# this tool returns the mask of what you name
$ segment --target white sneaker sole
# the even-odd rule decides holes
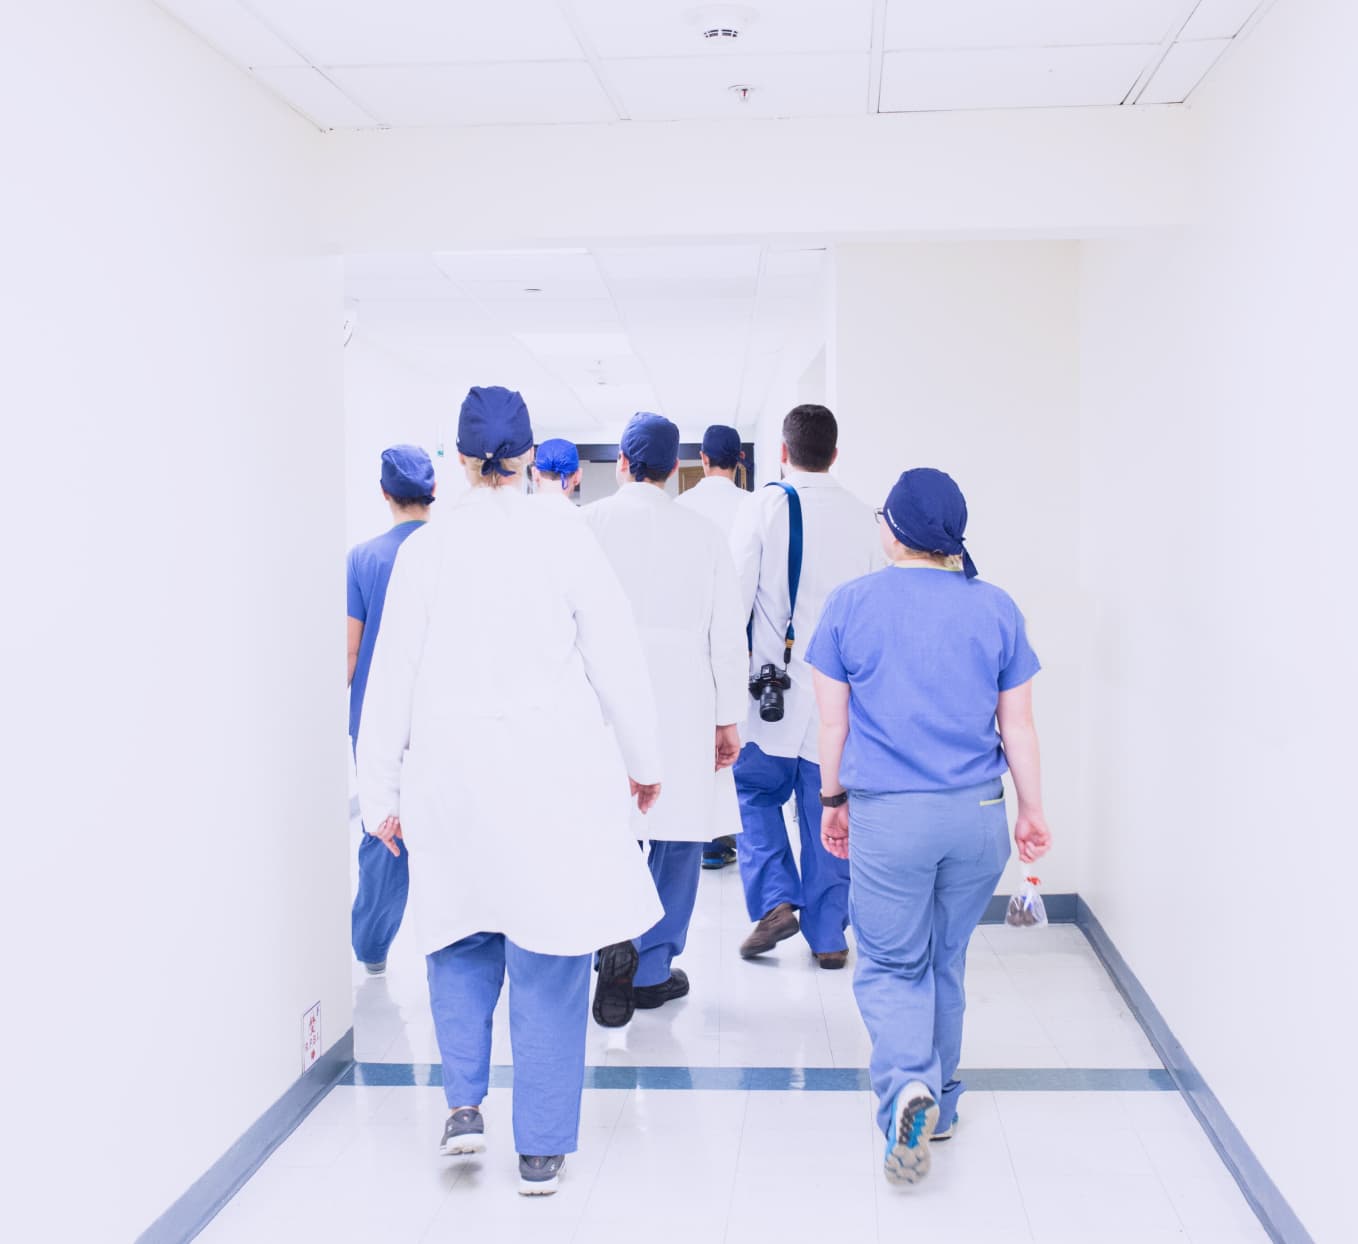
[[[470,1135],[462,1137],[455,1138],[441,1145],[440,1152],[445,1156],[464,1156],[484,1153],[486,1149],[486,1143],[484,1135]]]
[[[559,1177],[553,1175],[551,1179],[537,1182],[521,1179],[518,1191],[521,1196],[544,1196],[556,1194],[559,1184]]]
[[[912,1093],[909,1085],[898,1100],[895,1123],[897,1142],[886,1154],[884,1160],[884,1175],[888,1182],[898,1185],[918,1184],[929,1174],[931,1167],[930,1142],[938,1123],[940,1112],[938,1104],[922,1085],[920,1091]],[[905,1142],[913,1131],[913,1120],[922,1113],[924,1119],[916,1142],[912,1147]]]

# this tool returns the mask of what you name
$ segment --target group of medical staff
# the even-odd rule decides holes
[[[854,991],[870,1034],[888,1180],[913,1183],[929,1171],[931,1142],[951,1137],[957,1117],[965,948],[1010,853],[1001,774],[1010,769],[1019,803],[1015,837],[1025,861],[1048,848],[1030,694],[1037,666],[1019,609],[1003,591],[979,580],[965,547],[966,503],[950,476],[923,468],[904,473],[876,515],[834,479],[838,424],[824,406],[796,406],[784,420],[781,481],[752,494],[736,483],[744,457],[737,429],[714,425],[702,438],[703,481],[674,499],[666,488],[679,466],[680,430],[662,415],[637,413],[619,437],[616,494],[582,508],[574,503],[582,475],[577,447],[559,439],[536,444],[523,397],[503,387],[473,387],[458,413],[457,453],[469,485],[433,524],[434,466],[421,448],[400,444],[382,454],[380,485],[395,525],[348,555],[350,723],[364,827],[352,927],[354,953],[370,973],[381,973],[410,896],[427,975],[449,1112],[439,1146],[449,1156],[484,1152],[493,1013],[507,975],[514,1068],[513,1126],[522,1194],[551,1194],[577,1141],[588,1021],[615,1028],[690,993],[680,967],[703,868],[727,864],[733,839],[752,928],[739,953],[753,959],[800,932],[821,969],[845,967],[850,923],[857,943]],[[801,849],[793,851],[783,810],[793,798]]]

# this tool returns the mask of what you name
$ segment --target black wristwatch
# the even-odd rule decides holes
[[[842,806],[848,802],[849,796],[847,791],[841,791],[840,793],[828,796],[822,792],[820,794],[820,803],[823,808],[836,808]]]

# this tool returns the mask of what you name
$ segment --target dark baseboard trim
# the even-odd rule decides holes
[[[353,1067],[354,1033],[352,1027],[272,1105],[256,1121],[175,1203],[138,1237],[136,1244],[185,1244],[197,1236],[256,1171]]]
[[[1211,1089],[1087,903],[1077,897],[1076,923],[1107,970],[1176,1085],[1274,1244],[1315,1244],[1310,1235]]]
[[[1073,924],[1078,922],[1077,913],[1078,895],[1074,893],[1054,893],[1042,895],[1044,907],[1050,924]],[[1005,923],[1005,917],[1010,895],[995,895],[990,900],[981,921],[981,925],[997,925]]]

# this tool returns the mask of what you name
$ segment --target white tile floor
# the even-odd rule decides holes
[[[518,1197],[508,1089],[493,1089],[485,1106],[490,1150],[480,1159],[444,1159],[435,1152],[446,1110],[441,1090],[424,1087],[337,1087],[202,1234],[208,1244],[306,1239],[397,1244],[460,1240],[654,1244],[852,1244],[932,1237],[960,1244],[1117,1244],[1121,1241],[1253,1244],[1267,1238],[1181,1098],[1174,1092],[969,1092],[956,1139],[937,1149],[932,1177],[914,1189],[892,1189],[880,1176],[881,1146],[869,1093],[857,1092],[590,1089],[585,1094],[580,1152],[570,1158],[557,1197]],[[705,874],[689,950],[682,961],[695,986],[689,999],[637,1017],[624,1031],[590,1030],[591,1064],[862,1068],[868,1045],[852,1001],[850,974],[819,971],[800,942],[786,943],[764,963],[743,963],[734,949],[747,929],[737,874]],[[1081,934],[1069,926],[1042,930],[981,929],[973,944],[964,1064],[974,1068],[1151,1068],[1159,1062]],[[437,1063],[420,957],[403,931],[384,979],[356,977],[356,1051],[361,1062]],[[495,1063],[510,1063],[508,1044],[497,1024]]]

